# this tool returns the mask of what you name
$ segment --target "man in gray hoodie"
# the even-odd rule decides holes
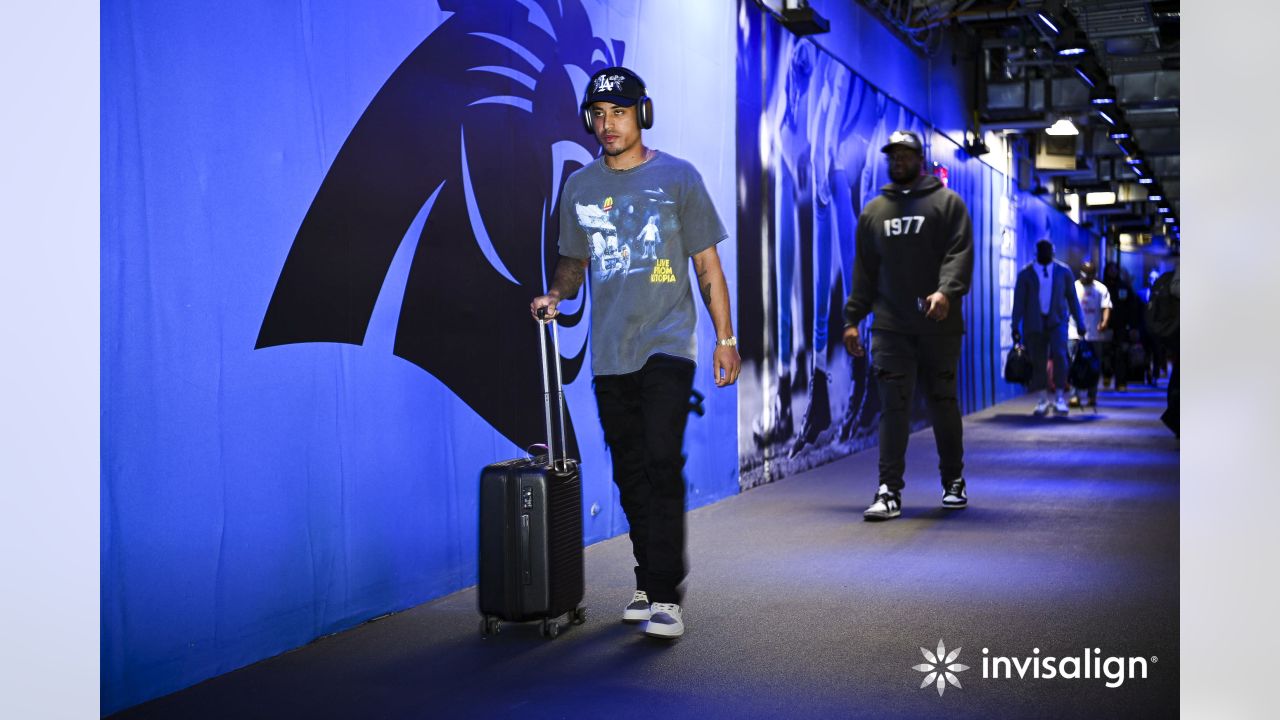
[[[859,358],[865,353],[857,324],[873,312],[871,353],[883,410],[879,427],[879,485],[872,504],[863,514],[866,520],[888,520],[900,515],[911,410],[917,379],[923,384],[939,457],[944,508],[964,508],[968,502],[963,470],[962,421],[957,398],[957,379],[964,322],[960,310],[961,299],[970,289],[973,266],[973,235],[970,217],[962,199],[933,176],[923,174],[924,150],[919,136],[910,131],[896,131],[881,150],[888,155],[890,183],[881,188],[881,194],[866,205],[858,221],[852,291],[844,307],[845,328],[843,339],[849,354]]]

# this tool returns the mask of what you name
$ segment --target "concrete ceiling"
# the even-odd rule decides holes
[[[901,37],[926,55],[937,51],[949,34],[959,47],[972,47],[972,60],[978,64],[978,115],[981,129],[1008,129],[1038,139],[1041,131],[1060,117],[1070,117],[1079,129],[1077,170],[1039,173],[1056,179],[1057,187],[1118,185],[1139,180],[1126,158],[1141,158],[1143,175],[1155,180],[1140,190],[1159,190],[1165,199],[1159,203],[1136,200],[1103,210],[1086,210],[1086,216],[1096,213],[1100,222],[1125,228],[1160,227],[1159,207],[1168,207],[1175,217],[1179,206],[1180,106],[1180,12],[1177,0],[858,0],[885,20]],[[1114,104],[1094,104],[1091,97],[1114,89]],[[1118,128],[1129,133],[1129,139],[1115,142],[1108,136]],[[1074,45],[1084,52],[1065,56],[1060,51]],[[1098,110],[1117,122],[1113,126]]]

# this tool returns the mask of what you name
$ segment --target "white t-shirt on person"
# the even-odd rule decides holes
[[[1085,340],[1093,342],[1108,342],[1113,338],[1111,329],[1100,332],[1096,329],[1102,318],[1104,309],[1113,308],[1108,289],[1098,279],[1087,285],[1078,279],[1075,283],[1075,289],[1087,327],[1085,333]],[[1073,317],[1070,323],[1069,332],[1069,339],[1075,340],[1080,338],[1080,334]]]

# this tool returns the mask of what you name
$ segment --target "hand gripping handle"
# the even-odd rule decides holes
[[[561,360],[558,335],[558,325],[554,318],[546,318],[546,308],[538,308],[539,334],[541,353],[541,362],[544,391],[544,411],[547,430],[548,466],[555,468],[553,433],[551,388],[549,374],[547,368],[547,350],[545,325],[550,325],[553,342],[553,349],[552,359],[555,370],[555,386],[559,411],[559,428],[562,452],[561,462],[567,464],[568,457],[567,446],[567,437],[564,420],[566,413],[563,389]]]

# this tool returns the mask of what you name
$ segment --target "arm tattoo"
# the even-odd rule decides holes
[[[695,262],[695,266],[699,280],[698,284],[704,302],[709,309],[712,303],[712,287],[710,279],[708,277],[708,269],[705,263]]]

